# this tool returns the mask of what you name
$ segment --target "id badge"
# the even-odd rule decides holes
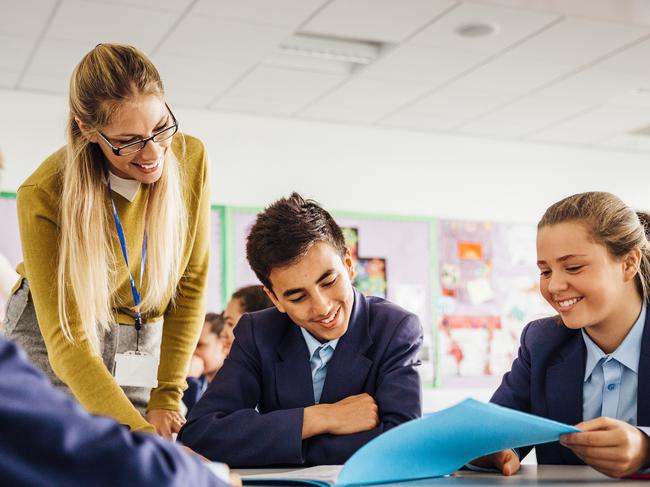
[[[147,353],[131,351],[123,353],[117,353],[115,356],[113,375],[120,386],[129,386],[153,388],[157,387],[157,376],[159,361],[157,358]]]

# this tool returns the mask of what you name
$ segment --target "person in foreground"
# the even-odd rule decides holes
[[[305,465],[342,464],[362,445],[393,427],[421,416],[421,396],[419,375],[416,369],[422,337],[422,328],[416,316],[383,299],[363,296],[351,284],[352,262],[340,229],[328,212],[314,202],[295,193],[276,202],[259,214],[247,239],[247,259],[276,307],[244,315],[236,328],[233,348],[221,371],[192,411],[179,437],[185,444],[209,458],[219,458],[233,466]]]
[[[31,361],[46,373],[54,385],[73,394],[88,411],[111,417],[134,430],[154,432],[169,438],[185,421],[179,411],[187,368],[203,323],[209,252],[209,192],[208,161],[204,146],[198,139],[178,133],[178,122],[166,101],[162,80],[153,63],[137,48],[120,44],[99,44],[84,56],[71,75],[66,145],[47,158],[17,190],[17,209],[24,260],[17,269],[21,277],[7,303],[6,336],[24,348]]]
[[[537,250],[541,293],[560,316],[531,322],[523,329],[518,357],[491,399],[494,403],[577,426],[582,432],[562,436],[559,442],[535,446],[538,464],[586,464],[611,477],[624,477],[650,466],[650,324],[650,312],[647,308],[650,273],[650,245],[646,236],[645,222],[616,196],[601,191],[572,195],[552,205],[538,223]],[[507,476],[519,471],[520,461],[532,447],[507,450],[473,461],[474,465],[497,468]]]
[[[211,467],[194,455],[188,454],[170,442],[155,435],[130,431],[108,418],[90,415],[68,395],[53,388],[41,371],[32,366],[18,347],[0,336],[0,418],[0,469],[3,485],[71,485],[212,486],[217,487],[242,486],[238,476],[229,476],[223,465]],[[221,470],[221,475],[216,475],[214,467]]]

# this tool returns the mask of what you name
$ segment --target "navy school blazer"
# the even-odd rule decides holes
[[[186,454],[170,442],[149,433],[132,433],[125,427],[108,418],[90,415],[70,396],[52,387],[43,373],[28,362],[22,350],[0,336],[0,437],[0,460],[1,484],[15,486],[53,485],[62,486],[86,485],[99,486],[133,485],[144,486],[199,486],[228,487],[227,483],[220,480],[194,456]]]
[[[383,299],[364,296],[357,290],[348,329],[340,339],[329,363],[320,403],[333,403],[355,394],[368,393],[378,404],[380,424],[372,430],[343,436],[324,434],[301,440],[304,408],[315,405],[308,349],[298,326],[286,315],[273,308],[244,315],[235,330],[236,338],[230,355],[204,395],[194,407],[180,434],[182,442],[204,456],[228,463],[234,467],[257,467],[275,465],[303,465],[342,464],[361,446],[387,430],[421,415],[421,389],[419,375],[415,367],[419,364],[418,355],[422,340],[422,328],[416,316]]]
[[[572,425],[583,421],[583,385],[586,360],[586,348],[580,330],[571,330],[562,325],[558,318],[546,318],[529,323],[522,332],[518,356],[513,363],[511,371],[505,374],[501,384],[490,400],[496,404],[527,412]],[[643,333],[638,375],[637,421],[639,426],[650,426],[650,311],[646,316]],[[538,464],[558,464],[585,465],[571,450],[556,442],[535,446]],[[531,450],[532,446],[518,449],[521,459]]]

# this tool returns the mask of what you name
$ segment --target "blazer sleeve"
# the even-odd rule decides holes
[[[95,485],[99,486],[128,485],[156,486],[160,485],[179,486],[194,485],[224,487],[228,486],[197,459],[183,452],[170,442],[146,433],[135,433],[107,418],[92,416],[86,412],[69,396],[53,388],[39,370],[28,363],[21,351],[14,345],[0,338],[0,412],[0,469],[5,484],[12,485]]]
[[[408,314],[397,326],[383,356],[379,357],[380,366],[374,398],[377,403],[379,411],[379,425],[372,430],[348,435],[335,435],[327,434],[315,436],[305,440],[306,463],[313,465],[324,464],[342,464],[363,445],[391,428],[421,416],[421,390],[420,377],[416,368],[420,363],[418,356],[423,338],[421,325],[416,315]]]
[[[520,345],[517,358],[514,360],[510,371],[505,374],[500,385],[489,401],[499,405],[524,412],[531,412],[531,362],[530,347],[528,334],[531,328],[532,323],[529,323],[522,332],[520,340]],[[521,459],[529,453],[533,446],[514,449]]]
[[[203,396],[192,410],[186,423],[180,433],[179,438],[184,444],[210,459],[226,462],[234,467],[305,463],[302,448],[302,438],[303,408],[277,410],[261,414],[257,408],[262,398],[262,375],[260,358],[253,331],[251,318],[244,314],[236,329],[236,336],[231,353]]]

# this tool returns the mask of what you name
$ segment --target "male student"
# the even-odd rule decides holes
[[[235,330],[236,338],[229,358],[200,401],[195,405],[181,434],[183,443],[209,458],[220,458],[234,466],[343,464],[358,448],[390,428],[420,416],[420,382],[416,368],[423,331],[416,316],[383,299],[364,296],[353,288],[350,280],[353,273],[351,257],[340,229],[328,212],[313,202],[295,193],[276,202],[259,215],[248,236],[246,257],[276,307],[244,315]]]
[[[53,388],[42,373],[29,363],[18,347],[0,336],[0,441],[0,468],[2,485],[22,486],[47,485],[67,485],[118,486],[127,485],[150,486],[201,486],[228,487],[228,483],[220,478],[196,456],[187,454],[170,442],[154,435],[145,433],[132,433],[125,427],[107,418],[90,415],[68,395]],[[240,480],[231,476],[232,485],[241,485]],[[228,472],[220,465],[226,478]]]

